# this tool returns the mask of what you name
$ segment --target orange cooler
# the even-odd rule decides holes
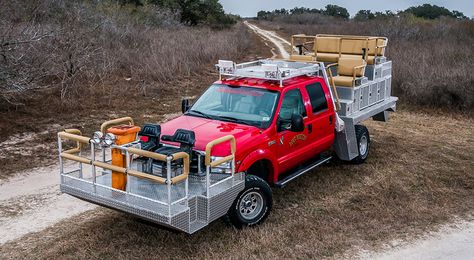
[[[115,144],[117,145],[121,145],[135,141],[137,138],[137,134],[140,130],[140,127],[131,125],[118,125],[120,126],[115,126],[108,129],[107,132],[115,135],[116,139]],[[126,187],[126,182],[127,178],[125,174],[118,172],[112,171],[112,186],[113,188],[125,191]],[[122,167],[126,167],[126,158],[124,154],[122,154],[121,150],[114,148],[112,151],[112,164],[116,166]]]

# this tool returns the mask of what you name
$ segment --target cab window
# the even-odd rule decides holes
[[[307,86],[306,85],[306,90],[310,99],[313,114],[326,110],[328,108],[327,101],[325,95],[325,94],[320,83],[315,83]]]
[[[291,125],[291,119],[294,114],[303,116],[304,118],[306,115],[306,110],[303,101],[301,93],[299,89],[292,89],[285,93],[282,101],[278,119],[280,120],[281,130],[286,130],[290,129]]]

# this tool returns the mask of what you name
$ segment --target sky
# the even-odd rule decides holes
[[[380,0],[376,1],[370,0],[336,0],[332,1],[316,0],[220,0],[226,12],[239,15],[243,17],[255,17],[258,11],[263,10],[267,11],[281,8],[290,9],[294,7],[299,7],[316,8],[320,9],[329,4],[335,4],[347,8],[351,16],[354,16],[358,10],[365,9],[376,11],[392,10],[394,11],[407,9],[407,7],[420,5],[427,3],[445,7],[450,10],[455,10],[463,12],[467,17],[474,17],[474,0],[431,1],[427,0]]]

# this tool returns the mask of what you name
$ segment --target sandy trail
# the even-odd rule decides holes
[[[421,239],[409,244],[405,242],[405,245],[397,246],[380,253],[362,252],[359,256],[364,259],[392,260],[403,259],[412,260],[425,259],[474,259],[474,222],[461,222],[454,225],[448,225],[444,226],[438,231],[427,235]]]
[[[40,168],[35,168],[25,172],[19,173],[16,177],[0,182],[0,245],[11,240],[21,237],[31,232],[35,232],[40,231],[64,219],[97,207],[95,205],[81,201],[66,194],[62,194],[59,190],[59,166],[55,166]]]
[[[267,30],[262,29],[252,24],[247,21],[244,21],[244,24],[248,26],[249,28],[266,41],[270,41],[272,44],[276,46],[278,50],[278,54],[276,53],[272,50],[273,56],[272,58],[276,58],[279,56],[284,59],[289,59],[290,55],[287,50],[291,49],[291,43],[285,39],[276,34],[275,32]]]

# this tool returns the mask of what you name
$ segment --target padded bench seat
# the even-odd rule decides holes
[[[367,64],[372,65],[374,64],[376,56],[384,56],[387,39],[384,37],[358,36],[332,35],[317,35],[315,38],[315,43],[313,49],[317,61],[328,62],[338,62],[340,57],[363,57],[365,49],[366,59]]]

